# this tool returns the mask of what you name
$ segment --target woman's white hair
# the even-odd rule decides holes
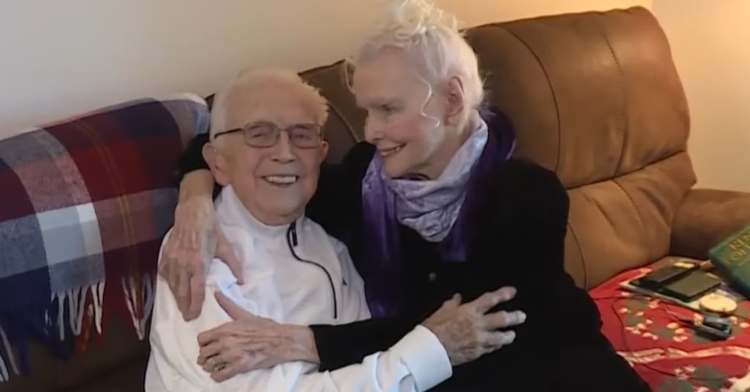
[[[393,3],[373,35],[368,38],[353,58],[349,59],[350,63],[355,66],[373,57],[386,47],[400,48],[416,59],[426,81],[432,85],[445,80],[450,77],[457,76],[463,80],[467,106],[478,110],[484,99],[484,84],[479,73],[477,56],[458,28],[458,21],[454,16],[442,10],[425,0],[400,0]]]
[[[218,92],[214,97],[211,113],[210,140],[214,140],[217,133],[228,131],[226,128],[227,100],[231,92],[238,88],[285,88],[295,91],[313,110],[315,121],[322,125],[327,121],[328,113],[328,107],[326,99],[322,96],[316,88],[307,83],[294,71],[283,69],[262,69],[260,70],[250,70],[243,72],[227,86]]]

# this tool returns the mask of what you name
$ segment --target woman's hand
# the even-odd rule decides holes
[[[422,323],[436,335],[445,348],[452,365],[457,366],[474,360],[513,342],[516,334],[512,331],[502,332],[496,330],[518,325],[525,321],[526,315],[521,311],[486,313],[499,303],[506,302],[513,298],[516,292],[514,288],[505,287],[493,292],[486,293],[472,302],[462,305],[460,296],[456,295]]]
[[[226,238],[219,228],[215,218],[214,206],[210,196],[196,196],[182,201],[178,204],[175,214],[175,222],[170,235],[163,249],[159,266],[159,274],[166,279],[184,319],[188,321],[197,318],[200,314],[205,295],[205,273],[210,261],[215,257],[226,263],[240,283],[242,282],[242,272],[241,265]]]
[[[319,361],[312,331],[306,327],[280,324],[268,319],[256,316],[238,306],[218,291],[215,298],[225,311],[232,317],[233,321],[208,331],[202,333],[197,337],[200,348],[198,363],[206,371],[210,373],[213,379],[220,382],[239,374],[275,366],[282,363],[293,361],[305,361],[315,363]]]

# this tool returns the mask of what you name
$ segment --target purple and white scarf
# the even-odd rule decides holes
[[[363,193],[384,191],[383,199],[393,203],[398,222],[416,231],[426,240],[432,242],[440,242],[448,235],[459,214],[465,195],[466,188],[472,168],[479,158],[486,144],[488,136],[488,128],[485,122],[480,119],[480,126],[463,144],[455,154],[441,175],[436,180],[414,180],[389,178],[383,171],[383,162],[380,156],[374,156],[363,180]]]

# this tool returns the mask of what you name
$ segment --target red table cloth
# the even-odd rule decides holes
[[[619,284],[651,270],[648,267],[625,272],[589,292],[600,310],[604,325],[603,332],[612,343],[620,355],[627,359],[636,370],[651,386],[654,392],[711,391],[728,390],[734,380],[747,374],[750,368],[750,301],[741,301],[734,315],[730,317],[733,327],[732,336],[726,341],[714,341],[698,334],[686,324],[680,323],[680,319],[690,320],[702,317],[699,313],[664,301],[625,291],[619,288]]]

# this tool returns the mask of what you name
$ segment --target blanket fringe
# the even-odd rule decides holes
[[[80,336],[85,315],[93,313],[95,323],[98,333],[101,333],[102,306],[104,293],[105,281],[102,281],[87,287],[80,287],[76,289],[53,294],[51,299],[52,303],[56,302],[58,307],[56,324],[59,334],[59,338],[62,342],[66,337],[66,331],[68,331],[74,336]],[[90,296],[93,303],[86,307],[87,300]],[[68,329],[65,322],[66,316],[68,320],[70,329]],[[44,316],[49,324],[49,312]],[[67,302],[67,311],[65,313],[65,306]]]
[[[6,353],[7,359],[10,364],[11,369],[15,375],[19,375],[20,371],[17,363],[15,360],[13,353],[13,349],[7,336],[7,335],[2,326],[0,326],[0,338],[2,341],[2,347],[4,352]],[[8,381],[10,377],[5,361],[2,355],[2,351],[0,351],[0,382]]]
[[[55,341],[55,334],[61,343],[68,338],[80,337],[83,331],[87,336],[91,328],[87,326],[93,324],[97,334],[101,334],[103,329],[102,322],[104,312],[105,280],[88,286],[52,294],[49,305],[43,314],[44,322],[51,334],[51,338]],[[155,298],[155,279],[150,273],[139,277],[122,278],[121,284],[124,294],[124,303],[130,314],[134,328],[139,340],[144,340],[146,332],[146,326],[150,318]],[[9,381],[11,374],[21,375],[13,346],[26,344],[23,339],[31,338],[25,335],[20,342],[13,338],[9,339],[1,323],[0,325],[0,383]],[[26,363],[21,352],[21,362]],[[41,312],[38,317],[43,317]]]
[[[148,275],[143,275],[142,287],[138,287],[133,277],[122,280],[122,287],[126,298],[127,304],[135,330],[138,335],[139,340],[143,340],[145,337],[146,326],[147,322],[150,317],[154,302],[154,290],[152,278]],[[142,295],[141,304],[138,300],[139,288]]]

